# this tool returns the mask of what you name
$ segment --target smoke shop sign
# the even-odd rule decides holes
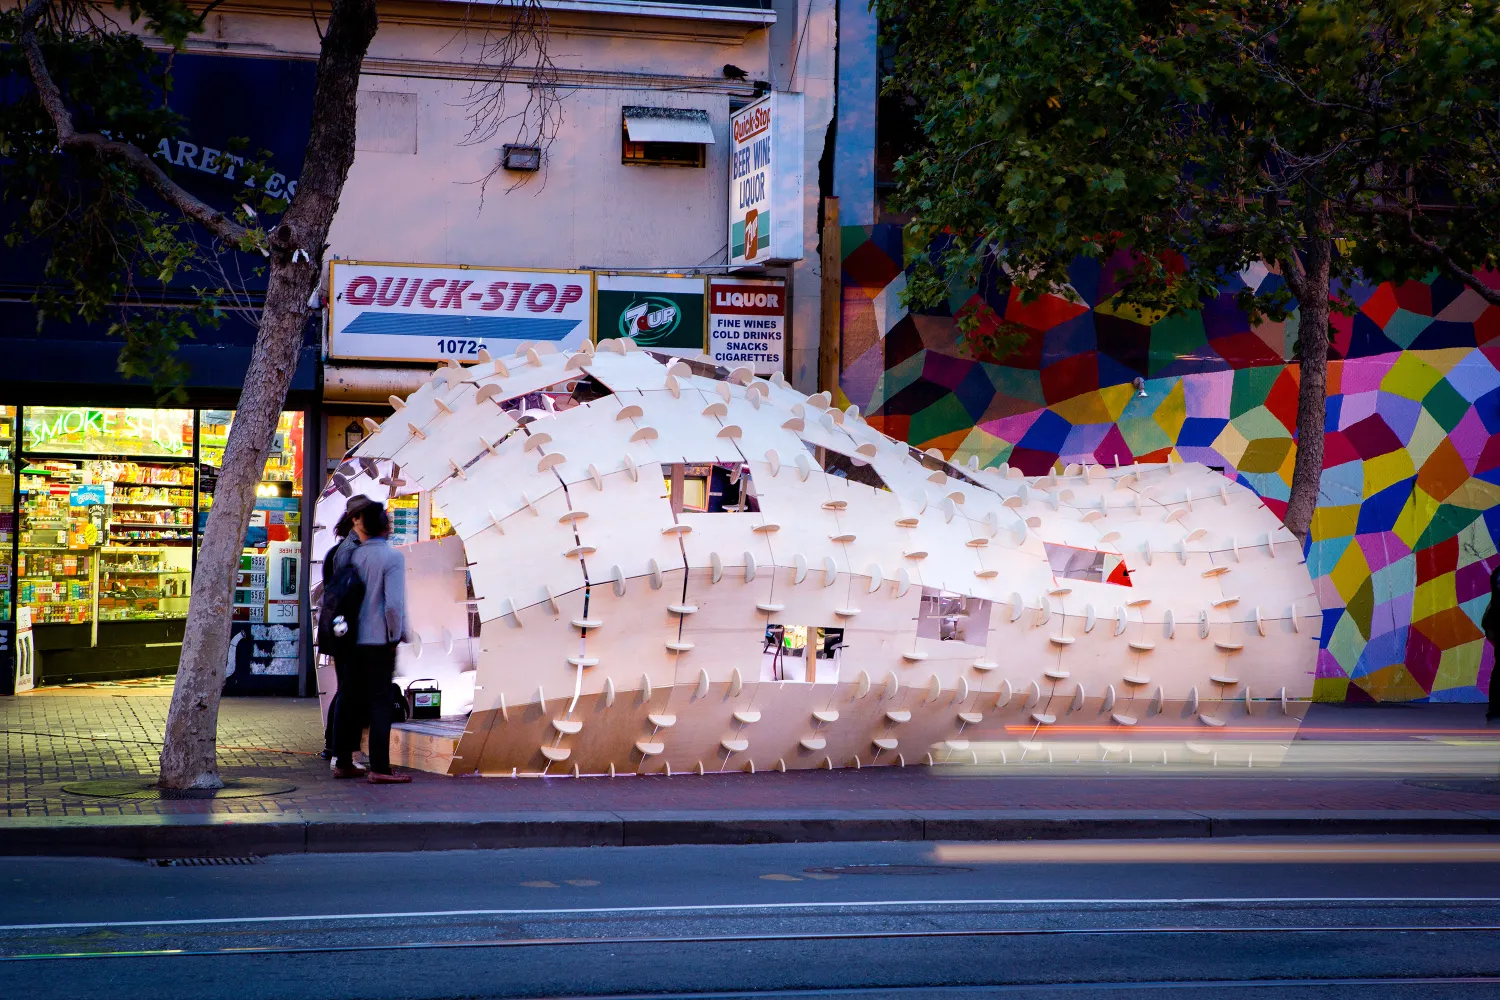
[[[23,446],[31,453],[172,457],[190,455],[192,451],[192,411],[174,410],[38,406],[25,408]]]
[[[785,303],[785,284],[778,280],[713,278],[709,280],[710,292],[709,315],[710,356],[715,364],[732,369],[750,364],[758,375],[768,375],[782,370],[784,365]]]
[[[329,355],[338,358],[422,361],[475,360],[482,349],[496,356],[513,353],[524,342],[547,342],[568,350],[575,349],[589,336],[592,325],[592,284],[589,272],[531,270],[365,263],[333,260],[330,273]]]

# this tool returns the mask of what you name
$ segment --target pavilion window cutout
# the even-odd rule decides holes
[[[1055,578],[1107,583],[1131,587],[1130,572],[1120,554],[1043,542],[1048,560]]]
[[[566,411],[580,405],[611,395],[611,391],[591,376],[586,374],[569,378],[539,390],[510,398],[500,404],[500,408],[519,419],[528,414],[536,416]]]
[[[670,500],[673,513],[735,513],[758,512],[760,508],[749,468],[739,463],[706,462],[702,463],[673,463],[664,467],[662,498]]]
[[[838,683],[844,644],[844,629],[840,627],[818,627],[789,624],[777,624],[766,626],[762,648],[762,664],[760,680],[764,682],[790,682],[834,684]]]
[[[830,476],[864,484],[876,489],[892,492],[889,486],[872,465],[864,461],[829,448],[818,449],[804,441],[805,445],[820,459],[825,472]]]
[[[966,470],[955,464],[908,445],[908,454],[930,472],[940,471],[952,478],[982,489],[987,488],[968,474]]]
[[[917,625],[917,637],[946,642],[960,642],[977,646],[986,646],[992,606],[992,601],[942,591],[935,588],[923,588]]]

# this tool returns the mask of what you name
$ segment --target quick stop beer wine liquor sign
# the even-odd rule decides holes
[[[332,261],[329,351],[331,357],[377,360],[474,360],[482,348],[497,356],[511,353],[526,341],[553,343],[560,349],[575,349],[590,335],[592,301],[590,272],[473,268]]]
[[[731,115],[731,173],[729,199],[729,264],[733,269],[800,260],[803,256],[803,179],[802,94],[771,93]]]

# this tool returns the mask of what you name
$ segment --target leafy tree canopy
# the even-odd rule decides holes
[[[34,293],[41,323],[72,316],[87,322],[109,321],[109,331],[124,337],[119,369],[128,376],[149,379],[165,397],[179,397],[186,370],[174,349],[197,330],[218,325],[227,310],[246,302],[224,264],[224,253],[249,252],[259,261],[266,245],[265,220],[285,210],[286,200],[266,195],[263,184],[270,173],[269,154],[249,155],[239,174],[248,180],[242,201],[227,214],[201,203],[192,214],[179,204],[184,192],[167,190],[174,169],[170,163],[148,160],[146,169],[122,151],[123,143],[150,152],[164,139],[182,136],[185,123],[169,108],[171,54],[203,28],[203,18],[179,0],[104,3],[36,0],[0,13],[0,195],[12,224],[4,236],[9,247],[42,255],[45,284]],[[32,71],[33,45],[60,100],[50,106]],[[78,133],[61,143],[55,120],[60,108]]]
[[[1067,265],[1077,257],[1105,260],[1123,249],[1132,253],[1123,300],[1162,310],[1192,309],[1217,292],[1223,276],[1261,260],[1279,265],[1298,299],[1317,298],[1321,281],[1306,285],[1303,264],[1314,243],[1338,240],[1327,266],[1335,296],[1340,280],[1397,281],[1440,271],[1500,304],[1500,295],[1473,275],[1500,262],[1500,14],[1489,0],[875,0],[895,62],[887,88],[913,101],[926,144],[898,162],[897,209],[912,213],[912,246],[943,249],[914,255],[908,295],[916,306],[946,303],[951,280],[974,286],[997,263],[1026,298],[1067,285]],[[1246,290],[1240,304],[1253,313],[1285,311],[1286,293],[1258,297]]]

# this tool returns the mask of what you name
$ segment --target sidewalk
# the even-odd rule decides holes
[[[383,787],[333,779],[318,753],[323,738],[315,699],[225,699],[220,718],[220,765],[225,777],[278,778],[295,789],[261,797],[182,800],[83,797],[62,791],[68,782],[154,773],[171,688],[148,687],[60,689],[0,700],[0,731],[5,737],[5,818],[0,818],[0,854],[87,854],[129,857],[212,856],[318,851],[892,839],[915,840],[1355,835],[1495,835],[1500,827],[1500,730],[1483,730],[1482,706],[1314,706],[1297,739],[1266,768],[1205,761],[1194,771],[1096,757],[1098,744],[1084,744],[1055,761],[961,768],[909,768],[573,779],[451,778],[417,772],[411,786]]]

